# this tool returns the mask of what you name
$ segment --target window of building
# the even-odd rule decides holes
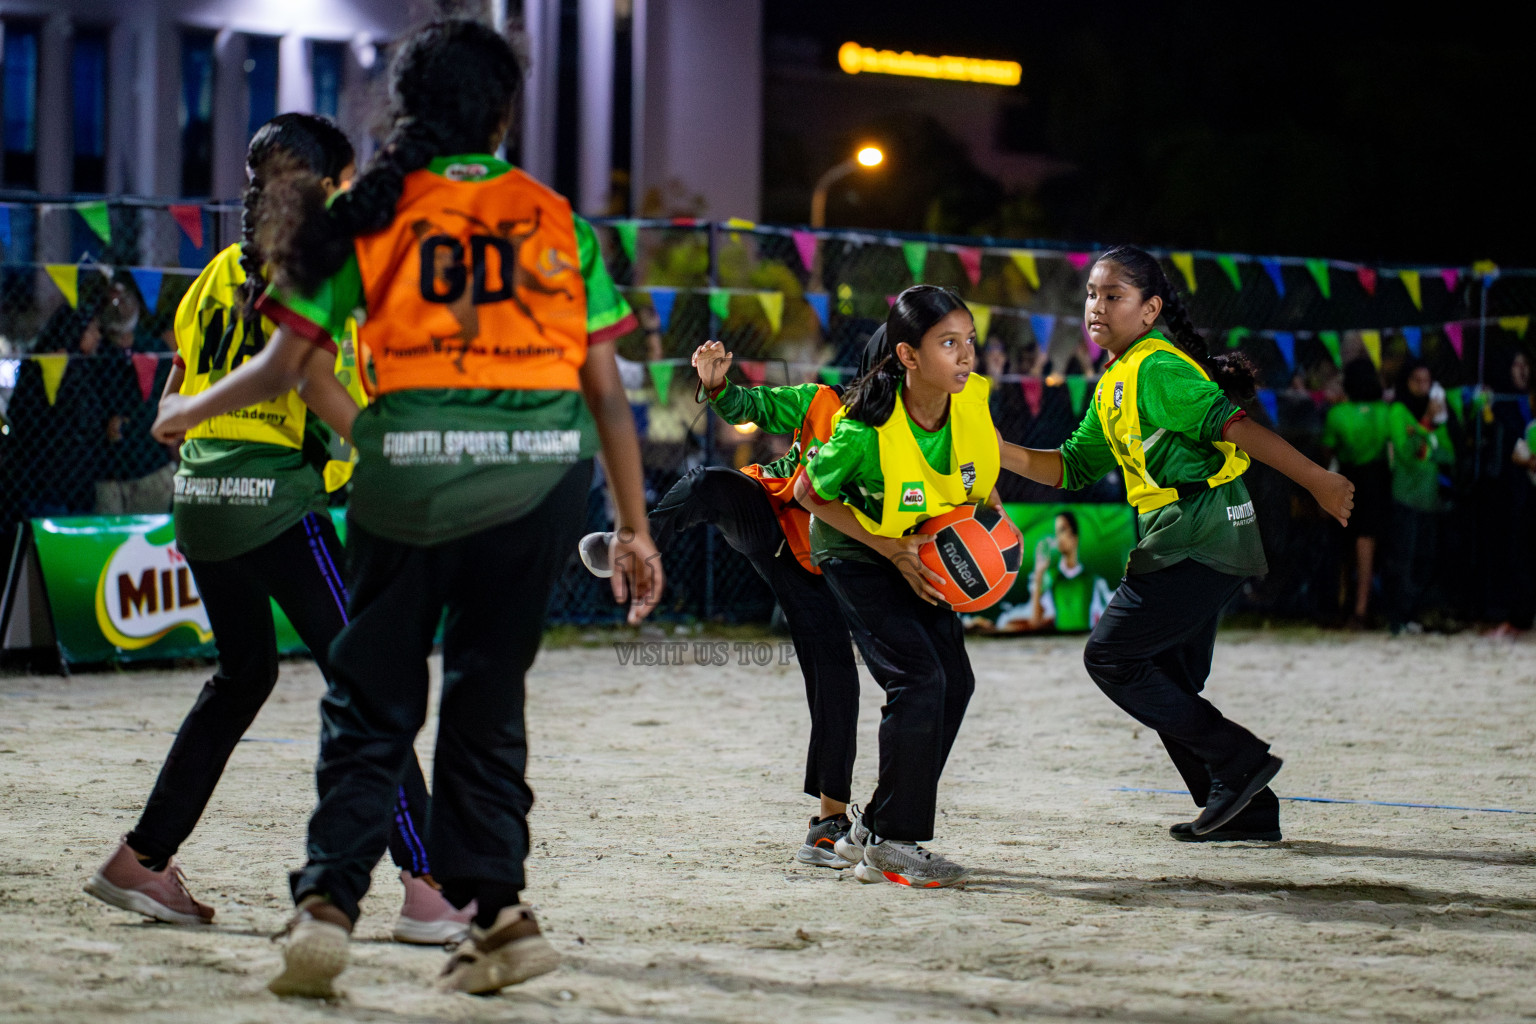
[[[244,67],[248,106],[247,138],[253,136],[258,129],[277,114],[278,90],[279,41],[276,37],[248,36],[246,40],[246,55]]]
[[[73,119],[73,189],[82,192],[106,192],[107,99],[108,77],[108,34],[106,30],[77,28],[74,34],[71,68],[71,88]]]
[[[181,195],[186,196],[209,196],[212,191],[213,140],[214,50],[214,33],[200,30],[184,30],[182,35],[179,122],[181,138]]]
[[[0,76],[0,103],[3,107],[3,165],[0,169],[0,180],[7,186],[35,189],[37,181],[38,88],[40,37],[39,27],[34,23],[6,21],[0,24],[3,29],[3,72]]]
[[[338,118],[341,94],[344,82],[346,44],[333,42],[313,42],[311,54],[311,67],[313,79],[314,112],[332,118]]]

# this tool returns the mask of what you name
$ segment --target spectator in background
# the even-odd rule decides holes
[[[40,362],[25,358],[18,369],[16,386],[7,410],[12,432],[8,449],[8,475],[20,498],[20,518],[90,514],[93,508],[95,483],[103,464],[107,433],[107,418],[101,396],[101,361],[102,333],[96,316],[62,305],[48,318],[34,346],[34,355],[65,354],[70,357],[53,399],[50,403]]]
[[[102,328],[107,342],[103,358],[107,361],[103,378],[103,399],[109,410],[106,451],[102,474],[96,485],[95,513],[99,515],[166,513],[170,512],[176,466],[171,450],[153,439],[149,431],[157,412],[160,395],[171,366],[169,358],[157,358],[146,390],[134,361],[135,350],[154,347],[155,339],[139,339],[141,307],[135,291],[119,283],[112,287],[101,314]]]
[[[1355,574],[1354,602],[1347,628],[1367,629],[1377,541],[1385,531],[1392,490],[1392,478],[1387,456],[1389,408],[1384,401],[1380,380],[1370,359],[1352,360],[1345,368],[1343,384],[1346,400],[1330,408],[1325,419],[1320,443],[1331,458],[1337,459],[1339,471],[1355,485],[1355,510],[1344,530],[1345,543],[1352,549]]]
[[[1419,619],[1434,564],[1441,506],[1439,469],[1454,462],[1454,450],[1442,419],[1445,405],[1429,396],[1434,382],[1427,365],[1415,359],[1404,364],[1404,375],[1388,415],[1392,503],[1386,598],[1389,627],[1393,634],[1423,632]]]
[[[1507,378],[1493,382],[1492,422],[1484,425],[1491,431],[1489,476],[1493,478],[1484,492],[1485,529],[1478,531],[1493,543],[1495,554],[1485,562],[1489,590],[1488,617],[1497,624],[1484,635],[1500,639],[1513,639],[1531,627],[1533,619],[1532,562],[1533,502],[1530,474],[1532,462],[1527,431],[1533,421],[1530,362],[1524,352],[1516,351],[1510,360]]]

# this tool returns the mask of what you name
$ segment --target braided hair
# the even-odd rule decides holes
[[[344,133],[327,117],[303,113],[285,113],[273,118],[258,129],[249,145],[246,158],[248,184],[242,198],[242,249],[240,263],[246,277],[240,296],[240,314],[249,330],[255,317],[254,304],[267,287],[263,269],[266,260],[256,238],[258,221],[266,183],[274,170],[299,169],[320,179],[328,178],[339,184],[344,171],[354,160],[354,150]]]
[[[268,184],[266,201],[257,226],[257,238],[280,284],[310,295],[347,262],[356,237],[382,231],[393,220],[406,177],[438,156],[480,152],[497,144],[493,137],[509,128],[524,76],[523,66],[508,41],[484,23],[467,19],[434,20],[406,37],[391,65],[389,89],[390,134],[377,154],[348,189],[328,204],[315,176],[298,166]]]
[[[926,333],[949,313],[958,310],[970,311],[965,303],[950,290],[930,285],[917,285],[902,291],[892,305],[886,322],[871,337],[861,362],[861,374],[844,396],[848,416],[872,426],[882,425],[894,411],[899,387],[907,371],[896,354],[896,346],[902,342],[917,350]]]
[[[1233,401],[1241,403],[1252,399],[1255,394],[1257,379],[1255,367],[1243,354],[1235,353],[1211,356],[1205,340],[1194,327],[1186,305],[1156,259],[1140,248],[1124,245],[1111,248],[1100,255],[1095,263],[1112,263],[1119,267],[1128,283],[1138,289],[1143,303],[1155,295],[1163,301],[1161,317],[1174,344],[1201,365],[1207,374]]]

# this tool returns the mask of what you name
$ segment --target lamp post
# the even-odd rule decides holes
[[[855,156],[832,167],[819,178],[814,187],[811,202],[810,227],[820,228],[825,226],[825,209],[827,193],[831,185],[857,170],[874,168],[883,162],[883,153],[878,147],[871,145],[860,149]]]

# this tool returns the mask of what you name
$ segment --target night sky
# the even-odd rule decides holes
[[[1043,151],[1074,168],[1046,182],[1033,197],[1013,197],[1011,209],[1028,211],[1022,226],[1038,237],[1354,259],[1372,263],[1463,262],[1489,257],[1506,265],[1536,265],[1531,233],[1536,56],[1526,35],[1470,6],[1352,10],[1342,5],[1162,5],[1115,2],[1067,3],[765,0],[765,32],[820,38],[830,56],[847,39],[882,48],[1018,60],[1025,70],[1018,90],[1027,100]],[[979,234],[1020,220],[972,209],[959,229]]]

